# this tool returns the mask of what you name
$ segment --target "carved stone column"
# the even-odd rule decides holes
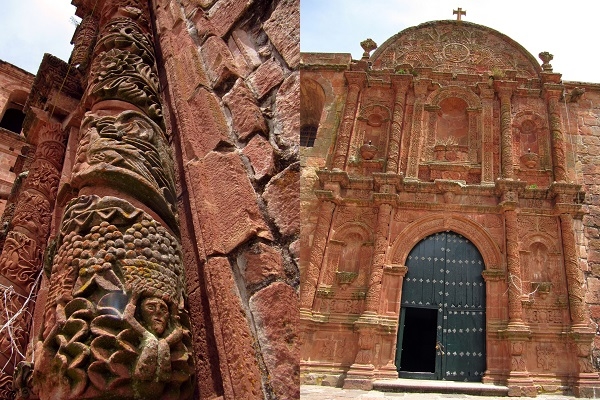
[[[386,172],[393,173],[398,173],[400,152],[400,143],[402,135],[402,129],[404,116],[406,93],[413,77],[409,75],[392,75],[391,78],[395,93],[395,100],[389,144],[389,149],[387,161]]]
[[[505,334],[510,346],[511,363],[508,381],[509,396],[535,396],[536,389],[527,369],[527,342],[531,334],[530,330],[523,321],[522,296],[523,292],[519,245],[519,234],[517,218],[517,213],[519,182],[501,180],[497,182],[497,186],[502,192],[501,205],[504,211],[505,222],[506,251],[508,279],[508,306],[509,320]]]
[[[91,10],[99,21],[99,35],[91,61],[84,104],[90,109],[84,116],[69,184],[76,195],[66,206],[56,240],[56,252],[53,256],[41,340],[36,344],[34,378],[40,399],[101,399],[108,393],[121,399],[187,399],[193,394],[192,377],[191,338],[183,291],[184,277],[175,202],[174,166],[162,116],[148,1],[131,0],[126,3],[118,0],[99,0]]]
[[[335,203],[330,200],[322,199],[320,205],[319,214],[313,237],[309,263],[301,286],[300,309],[300,314],[310,314],[317,288],[320,270],[324,255],[335,207]]]
[[[559,109],[559,98],[563,91],[563,85],[547,83],[544,86],[545,95],[547,103],[551,141],[551,150],[554,176],[554,180],[558,182],[567,182],[565,146],[564,136],[562,130],[562,124]]]
[[[479,89],[481,94],[482,108],[482,141],[481,152],[482,174],[481,178],[482,184],[494,185],[494,166],[493,162],[494,158],[493,127],[493,100],[494,94],[492,89],[487,86],[487,84],[479,84]]]
[[[569,298],[569,308],[571,317],[571,321],[574,327],[583,328],[588,328],[588,317],[585,305],[584,276],[578,264],[578,259],[576,250],[575,235],[572,215],[564,213],[560,215],[560,222],[563,251]]]
[[[500,99],[500,103],[501,113],[500,117],[501,137],[501,156],[502,178],[505,179],[514,179],[515,177],[514,171],[513,148],[513,141],[511,129],[511,123],[512,119],[511,110],[511,96],[516,86],[516,82],[496,81],[494,83],[496,92],[497,92]]]
[[[523,312],[521,300],[522,292],[522,278],[519,254],[519,249],[517,215],[515,209],[506,209],[504,213],[505,217],[506,235],[506,245],[508,280],[509,292],[508,290],[509,306],[509,324],[513,324],[521,325],[523,322]],[[508,199],[512,196],[517,196],[513,193],[508,193],[504,196]]]
[[[428,92],[428,89],[431,84],[431,79],[423,79],[425,78],[415,80],[414,85],[415,96],[416,96],[412,121],[412,127],[410,137],[410,144],[408,150],[408,159],[406,169],[406,178],[415,180],[418,179],[418,172],[421,141],[421,137],[423,133],[423,121],[425,110],[425,99]]]
[[[342,122],[337,137],[337,144],[334,155],[332,169],[344,170],[347,160],[350,143],[359,101],[359,95],[366,81],[366,73],[355,71],[348,71],[344,73],[348,84],[348,89]]]
[[[55,202],[61,167],[65,149],[63,133],[60,124],[48,121],[46,115],[41,115],[36,125],[28,133],[30,142],[36,149],[29,171],[22,188],[21,195],[17,201],[11,224],[12,228],[8,233],[0,257],[0,284],[10,290],[3,288],[5,305],[0,306],[0,326],[7,327],[0,332],[0,398],[9,398],[12,387],[13,372],[19,362],[23,360],[26,353],[29,340],[31,317],[37,289],[41,277],[42,267],[42,255],[46,247],[50,225],[51,213]]]
[[[381,203],[379,207],[377,222],[377,226],[375,234],[375,242],[373,258],[373,262],[370,273],[369,282],[369,286],[367,291],[365,313],[376,314],[379,308],[381,294],[383,273],[383,269],[385,262],[385,256],[388,244],[389,227],[392,213],[392,206],[387,203]]]

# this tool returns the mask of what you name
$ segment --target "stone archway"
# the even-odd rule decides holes
[[[497,318],[497,310],[501,308],[498,302],[507,288],[503,278],[505,276],[504,257],[501,250],[491,236],[483,226],[469,219],[457,214],[446,214],[444,215],[431,215],[414,221],[398,234],[391,244],[386,263],[391,266],[400,266],[404,270],[402,277],[406,272],[406,262],[411,251],[422,239],[439,232],[454,232],[461,235],[473,243],[481,255],[484,265],[483,276],[485,283],[485,309],[486,319]],[[384,278],[382,293],[394,292],[398,299],[398,305],[395,309],[394,317],[399,321],[401,309],[399,302],[402,295],[402,283],[394,287],[386,287],[386,282],[393,282]],[[490,356],[489,351],[486,355],[487,371],[503,368],[494,364],[498,361]],[[486,334],[485,340],[489,343],[489,334]],[[507,301],[507,297],[501,301]]]

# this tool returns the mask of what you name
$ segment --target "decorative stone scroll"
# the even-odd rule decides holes
[[[81,196],[73,201],[66,210],[58,240],[58,249],[53,262],[42,340],[36,346],[35,377],[46,398],[90,398],[94,394],[112,390],[124,399],[171,399],[186,398],[192,389],[193,366],[190,354],[191,342],[187,312],[184,308],[181,251],[178,239],[148,214],[124,200],[113,197]]]

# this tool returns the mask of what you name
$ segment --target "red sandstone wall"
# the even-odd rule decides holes
[[[571,162],[577,173],[577,183],[583,184],[582,188],[585,192],[584,209],[585,214],[581,223],[577,225],[580,265],[586,275],[586,301],[589,306],[591,319],[597,328],[600,323],[600,179],[600,85],[585,85],[586,93],[577,103],[567,103],[566,107],[569,111],[568,130],[570,132],[569,143],[574,156]],[[596,369],[600,371],[600,336],[596,335],[593,352],[593,362]],[[571,88],[576,85],[567,85]]]
[[[299,109],[299,1],[281,0],[272,2],[227,0],[155,0],[156,26],[164,68],[162,74],[169,132],[178,157],[180,211],[185,259],[199,398],[222,396],[229,399],[299,398],[299,381],[297,333],[298,310],[297,306],[299,239],[299,174],[298,147]]]

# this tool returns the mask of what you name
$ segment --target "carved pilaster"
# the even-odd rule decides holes
[[[174,165],[162,117],[148,2],[141,0],[107,0],[98,2],[99,33],[86,86],[86,104],[90,109],[83,118],[69,184],[78,195],[66,206],[56,240],[56,253],[51,260],[51,271],[41,339],[36,345],[34,375],[40,399],[106,398],[106,392],[122,399],[146,399],[189,398],[193,392],[191,338],[185,302],[182,258],[175,204]]]
[[[516,87],[516,82],[498,81],[500,82],[495,82],[495,88],[500,99],[500,106],[501,112],[500,116],[501,138],[501,157],[502,177],[505,179],[514,179],[515,176],[514,171],[513,148],[512,142],[513,142],[511,127],[512,114],[511,111],[511,97],[515,87]]]
[[[563,182],[567,181],[566,162],[566,153],[564,136],[562,128],[562,123],[559,108],[559,99],[562,92],[562,86],[547,83],[544,88],[547,102],[552,151],[551,149],[554,175],[554,180],[558,182]]]
[[[408,75],[393,75],[391,78],[395,93],[394,107],[389,145],[388,160],[385,172],[398,173],[400,150],[400,142],[402,135],[402,131],[404,116],[406,93],[410,84],[412,77]]]
[[[342,170],[344,169],[347,161],[348,153],[358,105],[359,95],[366,81],[366,75],[364,72],[348,71],[344,74],[348,84],[348,90],[343,117],[337,137],[337,145],[334,155],[332,168]]]
[[[569,298],[569,308],[571,316],[571,321],[574,326],[587,327],[588,321],[585,304],[584,279],[583,273],[579,267],[576,249],[575,235],[572,215],[568,214],[561,214],[560,219],[561,235],[562,239],[565,268]]]
[[[33,296],[41,278],[42,258],[48,237],[51,215],[55,200],[59,179],[59,169],[62,163],[65,149],[63,133],[59,124],[40,120],[29,133],[32,144],[37,145],[27,178],[23,184],[21,194],[16,203],[13,217],[11,222],[12,228],[7,234],[0,258],[0,283],[3,287],[5,307],[0,314],[0,326],[4,327],[0,333],[0,363],[3,367],[0,373],[0,394],[10,393],[13,372],[19,362],[23,360],[29,340],[31,318],[34,302]]]
[[[408,150],[408,158],[406,170],[406,177],[409,179],[418,179],[418,171],[421,139],[423,127],[423,116],[425,112],[425,98],[428,92],[428,89],[431,84],[431,79],[419,79],[414,82],[415,99],[412,122],[412,128],[410,136],[410,142]]]
[[[385,256],[388,244],[388,237],[392,208],[390,204],[382,203],[379,208],[377,223],[377,228],[375,234],[375,244],[373,256],[373,262],[370,273],[368,290],[367,292],[365,313],[376,313],[379,308],[382,288],[383,270],[385,262]]]
[[[335,205],[332,201],[322,201],[320,207],[319,214],[314,234],[312,243],[309,263],[302,283],[300,300],[300,304],[301,312],[310,312],[315,295],[321,268],[333,216]]]
[[[69,63],[77,69],[81,73],[84,84],[89,68],[93,49],[96,42],[98,31],[98,18],[92,14],[87,14],[78,26],[75,33],[73,42],[74,46]]]
[[[481,149],[482,165],[482,173],[481,180],[483,184],[494,184],[493,167],[494,154],[493,131],[493,90],[486,85],[480,84],[479,88],[481,93],[482,105],[482,145]]]
[[[523,313],[521,300],[522,290],[523,292],[520,260],[519,243],[518,239],[519,235],[517,217],[517,212],[513,209],[507,209],[504,213],[505,217],[506,235],[506,244],[508,279],[508,283],[509,289],[508,293],[509,303],[509,325],[523,325]]]

